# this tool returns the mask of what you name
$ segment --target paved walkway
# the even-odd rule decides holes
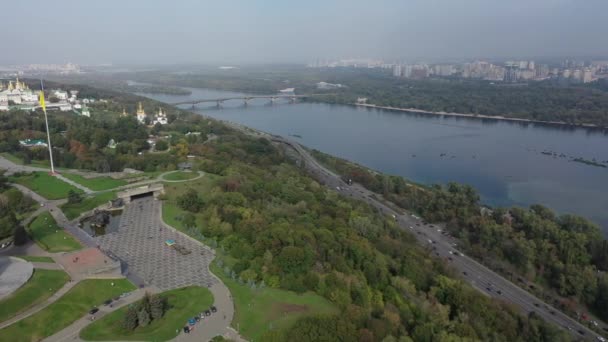
[[[90,317],[94,316],[96,321],[108,314],[136,301],[144,297],[145,292],[154,293],[156,290],[149,288],[145,288],[136,290],[129,295],[114,302],[112,307],[106,306],[100,306],[98,312],[94,315],[87,314],[76,321],[69,326],[65,328],[53,335],[42,340],[44,341],[63,342],[68,341],[82,341],[79,337],[80,331],[89,324],[93,322]]]
[[[1,156],[0,157],[0,169],[4,169],[7,170],[7,175],[10,175],[16,172],[36,172],[38,171],[47,172],[50,170],[46,168],[34,167],[24,165],[20,165],[16,164]]]
[[[32,276],[34,269],[33,265],[29,262],[12,256],[2,256],[0,259],[0,300],[11,295],[14,292],[26,283]]]
[[[79,189],[83,191],[87,194],[90,194],[94,192],[90,189],[80,184],[69,179],[58,173],[56,173],[55,177]]]
[[[57,300],[66,293],[78,283],[77,281],[69,281],[61,288],[45,301],[38,304],[4,322],[0,323],[0,329],[1,329],[21,320],[30,316],[38,312],[43,309]]]
[[[177,171],[172,171],[164,173],[160,175],[159,174],[158,180],[165,182],[174,183],[193,181],[199,179],[205,175],[205,173],[201,171],[198,171],[198,175],[196,177],[188,179],[180,180],[169,180],[165,179],[165,176],[177,172],[184,172],[186,171],[176,170]]]
[[[207,318],[191,334],[184,334],[181,330],[175,341],[207,341],[215,336],[222,335],[238,341],[244,341],[230,325],[234,315],[234,305],[228,288],[214,275],[209,271],[209,265],[214,256],[214,252],[199,241],[174,229],[163,222],[160,202],[150,199],[135,200],[123,213],[121,228],[122,234],[110,235],[93,238],[67,219],[58,206],[65,201],[50,201],[27,188],[17,184],[12,185],[38,202],[43,205],[35,211],[36,215],[48,210],[57,222],[85,246],[94,247],[101,245],[102,249],[115,250],[118,257],[127,264],[129,278],[150,284],[154,291],[162,291],[192,285],[208,287],[214,297],[214,305],[219,310]],[[1,324],[2,328],[38,312],[59,298],[75,285],[78,281],[70,281],[44,302]],[[80,330],[91,322],[88,315],[61,331],[45,340],[56,341],[79,340],[78,335]],[[165,181],[166,172],[154,179],[130,184],[106,191],[114,191],[157,182],[183,182],[195,180],[203,176],[202,171],[196,178],[179,181]],[[17,165],[0,157],[0,167],[15,172],[49,171],[46,169]],[[144,292],[141,288],[138,295],[129,296],[122,304],[100,308],[100,312],[96,314],[98,318],[127,304],[135,301],[142,297]],[[9,250],[24,255],[51,255],[30,242],[27,246]],[[168,239],[172,239],[189,250],[191,254],[183,255],[163,243]],[[96,193],[60,175],[60,179],[89,193]],[[34,263],[38,268],[55,269],[60,266],[56,264]],[[26,223],[36,216],[32,215]]]
[[[160,219],[161,203],[150,196],[146,198],[137,199],[126,205],[123,211],[118,231],[95,237],[94,241],[103,251],[108,251],[128,265],[129,271],[134,273],[144,280],[146,285],[151,284],[164,291],[194,285],[204,287],[210,287],[217,280],[208,272],[208,266],[213,258],[212,250],[163,225]],[[166,240],[173,240],[176,244],[172,247],[166,245]],[[185,249],[184,253],[180,253],[176,248],[178,246]]]
[[[31,262],[33,265],[35,269],[55,270],[59,270],[64,271],[63,267],[61,265],[54,262]]]
[[[18,189],[24,194],[29,196],[40,204],[49,211],[59,226],[64,228],[69,233],[75,237],[79,242],[85,246],[92,247],[97,247],[91,236],[78,227],[75,223],[70,222],[58,206],[60,204],[64,202],[63,200],[54,201],[48,200],[26,187],[19,184],[10,184],[14,187]]]

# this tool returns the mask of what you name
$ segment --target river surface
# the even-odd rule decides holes
[[[288,104],[284,99],[273,105],[266,99],[251,100],[247,107],[239,100],[226,101],[220,109],[213,103],[198,104],[195,111],[218,119],[227,120],[294,139],[309,147],[356,162],[381,172],[402,176],[413,181],[425,184],[455,182],[468,184],[477,189],[484,204],[499,206],[542,204],[561,213],[579,214],[601,225],[608,236],[608,169],[571,161],[574,157],[608,162],[608,136],[605,132],[561,127],[469,118],[447,117],[336,105],[305,103]],[[193,93],[187,96],[156,94],[140,94],[168,103],[172,103],[194,99],[212,99],[243,95],[239,93],[202,89],[189,88]],[[557,155],[547,155],[540,152],[553,152]]]

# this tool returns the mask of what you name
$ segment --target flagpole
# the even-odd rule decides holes
[[[44,97],[44,88],[42,78],[41,80],[41,81],[40,104],[43,110],[45,118],[45,122],[47,134],[47,139],[49,152],[51,169],[51,174],[55,176],[52,149],[50,135],[49,127],[48,123],[48,119],[45,102]]]

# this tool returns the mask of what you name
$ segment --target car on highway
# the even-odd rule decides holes
[[[210,308],[212,313],[216,313],[217,312],[217,308],[215,306],[211,306]]]
[[[89,312],[89,314],[93,315],[94,314],[98,312],[99,310],[99,308],[95,307],[93,307]]]

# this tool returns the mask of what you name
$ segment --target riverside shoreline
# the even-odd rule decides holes
[[[608,127],[596,125],[597,124],[577,124],[560,121],[548,121],[528,119],[499,116],[495,116],[480,114],[471,114],[448,112],[439,111],[439,112],[423,110],[414,108],[404,108],[387,106],[383,106],[371,104],[353,103],[354,106],[378,109],[426,114],[430,115],[459,117],[472,118],[487,119],[516,122],[527,123],[534,123],[552,125],[576,127],[591,129],[601,129],[603,130],[608,129]]]

